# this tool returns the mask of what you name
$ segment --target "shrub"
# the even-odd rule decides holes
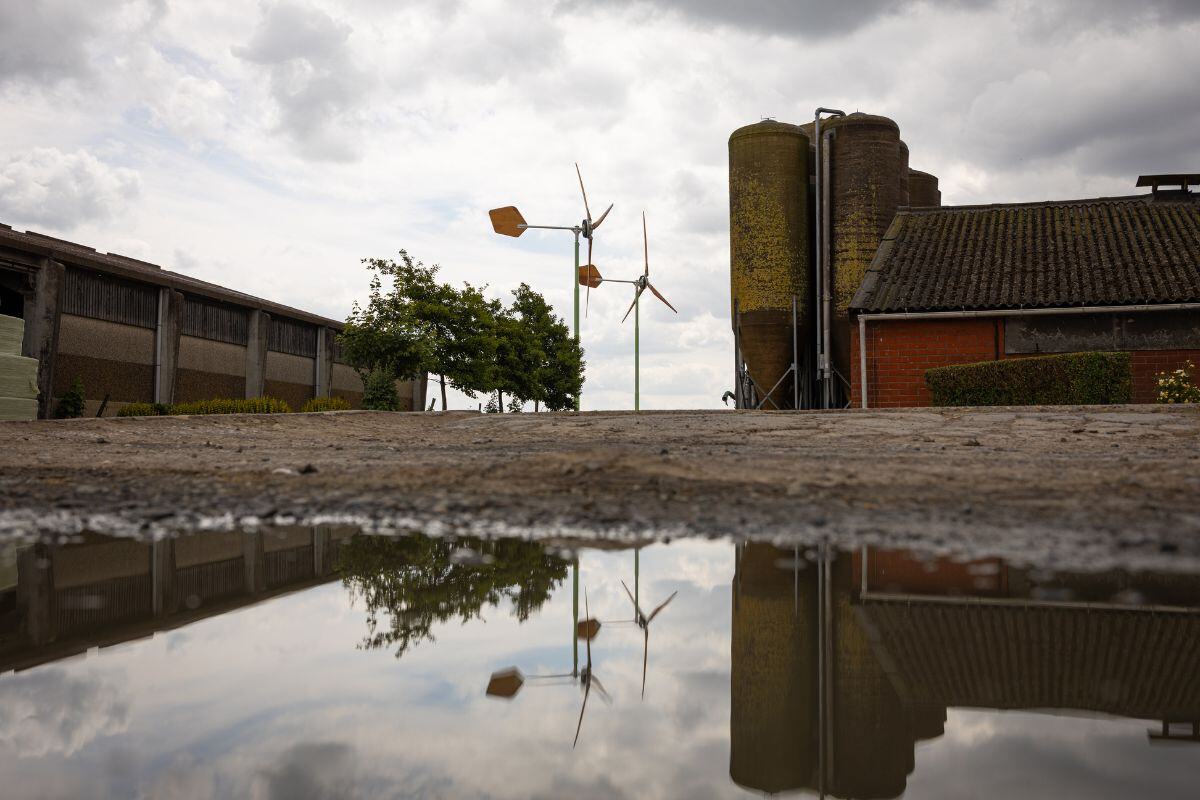
[[[83,417],[85,409],[85,401],[84,388],[81,378],[76,377],[70,388],[59,400],[54,413],[55,418],[62,419]]]
[[[309,400],[305,403],[301,410],[303,413],[350,410],[351,406],[350,402],[344,398],[336,396],[328,397],[316,397]]]
[[[1161,404],[1192,403],[1200,403],[1200,388],[1195,381],[1195,364],[1189,360],[1183,368],[1168,372],[1158,373],[1156,376],[1157,402]]]
[[[170,413],[180,415],[195,415],[249,413],[263,414],[282,413],[291,413],[291,408],[283,400],[266,396],[246,399],[240,398],[220,398],[176,404],[170,407]]]
[[[369,374],[365,382],[362,403],[363,409],[389,411],[398,411],[400,406],[394,376],[386,370],[376,369]]]
[[[171,413],[171,409],[168,405],[160,403],[148,403],[137,402],[127,404],[118,411],[116,416],[121,417],[148,416],[153,416],[166,415]]]
[[[1083,405],[1129,403],[1133,394],[1129,353],[1107,352],[1090,352],[1003,360],[934,368],[925,373],[926,382],[932,393],[932,405],[937,406],[1052,405]]]

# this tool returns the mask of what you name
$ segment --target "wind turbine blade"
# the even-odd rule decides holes
[[[580,170],[577,162],[575,162],[577,173],[585,206],[585,210],[587,219],[591,224],[591,216],[586,194]]]
[[[644,275],[648,277],[648,238],[646,228],[646,223],[645,214],[643,210],[642,214],[643,222],[644,244],[644,256],[645,262]]]
[[[654,609],[648,618],[648,622],[653,619],[674,599],[677,594],[677,591],[671,594],[664,602]]]
[[[644,287],[639,286],[635,294],[634,300],[622,319],[622,323],[624,322],[637,304],[641,294],[644,290]]]
[[[594,685],[602,699],[609,703],[612,703],[612,698],[598,678],[591,676],[590,680]]]
[[[591,227],[593,231],[598,228],[607,216],[614,206],[611,203],[610,205],[597,220],[593,222]]]
[[[644,698],[645,685],[648,659],[648,626],[644,630],[644,653],[643,670],[642,693],[642,698]]]
[[[631,602],[634,606],[637,614],[639,618],[644,617],[644,615],[626,584],[621,580],[622,585],[626,592]]]
[[[678,314],[677,309],[671,304],[666,299],[653,285],[647,282],[648,287],[658,299],[659,299],[673,311]]]
[[[588,697],[590,690],[590,677],[589,682],[585,687],[584,696],[579,717],[577,724],[577,728],[573,744],[573,750],[577,744],[581,728],[583,716],[585,711]]]

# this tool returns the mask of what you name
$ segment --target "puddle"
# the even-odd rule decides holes
[[[88,534],[67,543],[0,548],[0,767],[7,797],[738,797],[767,792],[847,797],[1192,797],[1200,756],[1200,576],[1182,573],[1058,572],[986,558],[963,562],[877,547],[844,552],[701,540],[569,549],[543,541],[364,536],[344,527],[197,534],[151,544]]]

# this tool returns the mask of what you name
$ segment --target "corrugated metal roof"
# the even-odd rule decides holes
[[[91,269],[121,278],[167,287],[208,299],[266,311],[273,315],[282,316],[341,330],[342,322],[247,294],[189,276],[169,271],[149,262],[109,253],[99,253],[93,248],[31,231],[15,231],[9,226],[0,224],[0,247],[39,256],[47,256],[64,263]]]
[[[1200,301],[1200,198],[1189,197],[1156,200],[1146,196],[1023,204],[929,208],[898,212],[850,306],[853,310],[871,312],[970,310],[1095,305],[1147,304]]]

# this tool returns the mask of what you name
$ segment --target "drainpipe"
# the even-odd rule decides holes
[[[866,323],[896,320],[928,320],[982,318],[1134,313],[1176,311],[1200,311],[1200,303],[1171,303],[1167,304],[1147,304],[1104,306],[1082,306],[1047,308],[946,311],[936,312],[901,312],[862,314],[858,315],[861,408],[868,408],[868,394],[866,342]]]
[[[823,232],[824,219],[823,206],[824,161],[821,128],[822,114],[828,114],[833,117],[845,115],[841,110],[819,107],[814,111],[814,133],[816,141],[815,229],[816,241],[816,262],[814,266],[816,292],[815,301],[817,317],[816,334],[816,344],[817,366],[822,384],[822,408],[829,408],[832,403],[832,396],[829,390],[829,307],[828,265],[824,257]]]
[[[163,331],[164,315],[167,309],[169,289],[160,286],[157,299],[157,311],[155,329],[155,344],[153,374],[153,402],[158,403],[163,402],[162,382],[163,340]]]

